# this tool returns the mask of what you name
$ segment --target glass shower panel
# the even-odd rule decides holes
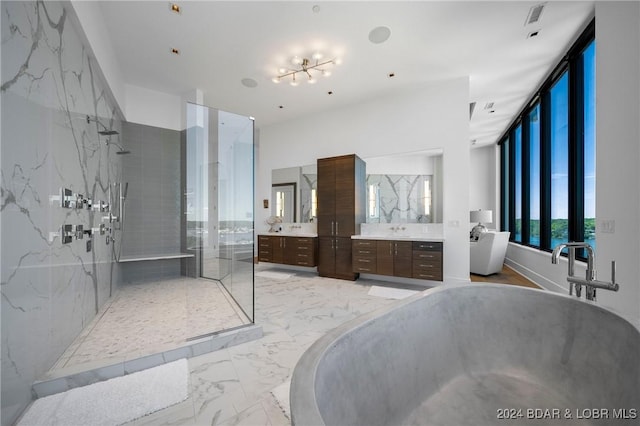
[[[187,246],[196,254],[194,275],[219,281],[229,293],[252,322],[254,317],[253,246],[254,126],[251,118],[194,104],[187,104],[187,171],[185,197],[185,213],[187,220]]]
[[[253,318],[254,297],[253,292],[253,217],[254,199],[253,190],[254,176],[253,119],[228,112],[220,111],[218,117],[218,205],[220,258],[219,262],[224,275],[219,279],[249,317]]]

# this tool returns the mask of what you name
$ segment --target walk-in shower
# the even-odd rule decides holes
[[[166,353],[202,343],[202,339],[215,339],[221,332],[230,330],[243,336],[254,335],[253,248],[253,119],[190,104],[186,131],[179,131],[120,121],[110,129],[91,117],[86,117],[87,124],[98,123],[89,135],[97,136],[104,153],[111,159],[110,168],[104,172],[109,181],[102,189],[105,193],[101,211],[95,215],[108,242],[96,246],[96,250],[110,258],[111,272],[116,284],[113,293],[53,367],[54,375],[86,365],[109,366],[120,360]],[[105,145],[117,147],[117,152],[104,150]]]

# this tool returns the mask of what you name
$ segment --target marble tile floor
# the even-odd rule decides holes
[[[250,323],[246,317],[217,281],[184,277],[144,283],[126,285],[120,288],[112,300],[105,305],[94,319],[73,342],[48,373],[53,373],[85,366],[89,369],[111,364],[120,360],[136,358],[176,348],[184,345],[187,338],[198,336]]]
[[[345,322],[365,313],[390,304],[397,301],[367,295],[371,285],[391,285],[368,279],[361,279],[354,282],[320,277],[313,273],[295,271],[291,277],[283,280],[256,276],[256,323],[263,327],[264,334],[263,338],[189,359],[190,373],[190,397],[183,402],[128,424],[133,425],[289,425],[290,421],[283,413],[271,391],[289,379],[298,360],[310,345],[328,331]],[[263,266],[256,264],[256,271],[265,270],[291,272]]]

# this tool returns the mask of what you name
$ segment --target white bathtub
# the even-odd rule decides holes
[[[472,284],[463,286],[442,286],[401,301],[390,307],[362,316],[332,331],[312,345],[297,364],[292,378],[291,397],[292,422],[296,425],[475,425],[640,425],[640,332],[624,319],[599,306],[571,297],[540,290],[495,284]]]

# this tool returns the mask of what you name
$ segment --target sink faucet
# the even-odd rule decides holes
[[[557,264],[559,255],[564,248],[568,248],[568,275],[567,280],[570,284],[569,293],[571,296],[575,285],[576,297],[581,297],[581,287],[585,286],[587,300],[595,301],[596,292],[596,288],[600,288],[613,291],[618,291],[619,286],[615,281],[615,275],[616,263],[612,260],[611,267],[611,283],[596,280],[594,267],[595,261],[595,253],[593,247],[589,244],[585,242],[570,242],[560,244],[553,249],[551,260],[553,264]],[[578,248],[584,248],[587,252],[587,267],[585,279],[581,279],[574,276],[575,256],[575,250]]]

